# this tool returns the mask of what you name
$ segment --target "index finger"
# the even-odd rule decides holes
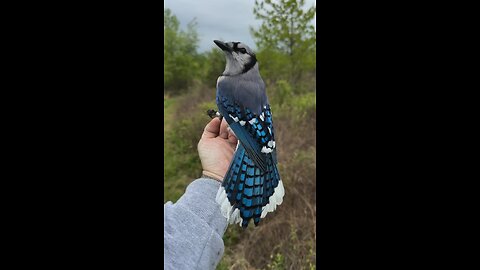
[[[227,139],[228,137],[229,131],[228,133],[228,128],[229,126],[225,119],[226,118],[224,118],[221,123],[220,128],[220,132],[219,136],[224,139]]]

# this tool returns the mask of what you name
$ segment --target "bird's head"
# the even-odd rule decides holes
[[[241,74],[247,72],[254,67],[257,62],[256,57],[253,51],[246,45],[240,42],[222,42],[218,40],[214,40],[214,43],[221,49],[222,49],[226,56],[226,66],[225,70],[222,75],[227,76],[232,76]]]

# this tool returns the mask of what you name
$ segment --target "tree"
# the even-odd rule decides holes
[[[188,88],[199,75],[199,56],[197,52],[199,39],[196,29],[196,23],[195,19],[188,23],[186,31],[180,30],[180,23],[174,14],[168,9],[164,9],[164,91],[174,93],[178,93]]]
[[[305,0],[280,0],[276,1],[268,0],[261,1],[255,0],[254,13],[256,18],[263,21],[259,29],[251,28],[251,32],[259,50],[259,58],[263,57],[267,60],[262,66],[264,71],[272,76],[279,75],[287,76],[290,82],[295,85],[301,79],[303,74],[307,71],[315,69],[316,39],[316,31],[312,23],[316,13],[315,5],[304,10]]]
[[[212,48],[211,50],[204,53],[205,58],[204,59],[204,69],[203,67],[204,72],[203,81],[206,85],[215,87],[217,79],[221,75],[225,68],[225,62],[226,62],[224,53],[218,48]]]

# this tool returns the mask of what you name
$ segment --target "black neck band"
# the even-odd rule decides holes
[[[247,72],[252,68],[253,68],[257,61],[257,60],[255,56],[256,55],[249,55],[251,56],[251,60],[245,65],[242,71],[242,73],[246,73]]]

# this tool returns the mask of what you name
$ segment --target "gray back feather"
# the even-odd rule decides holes
[[[257,63],[255,66],[245,73],[233,76],[221,76],[218,81],[217,86],[218,95],[224,96],[230,99],[231,98],[243,106],[247,107],[254,113],[258,115],[261,114],[263,106],[268,105],[268,99],[266,94],[264,81],[262,79],[259,72]]]

